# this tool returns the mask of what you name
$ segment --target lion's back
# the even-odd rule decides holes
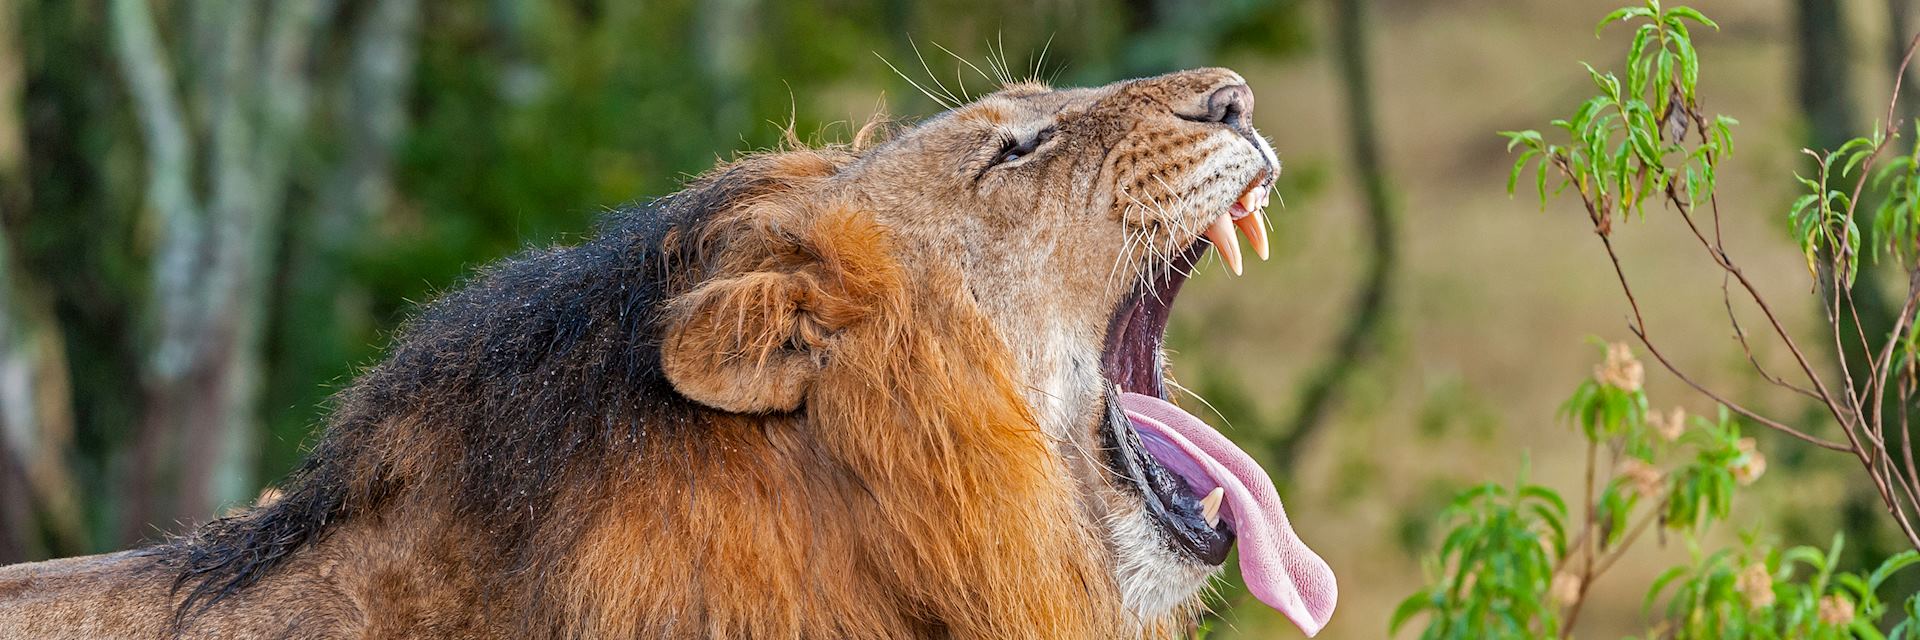
[[[201,616],[178,637],[169,632],[175,599],[170,595],[174,571],[158,565],[157,556],[147,551],[125,551],[116,553],[60,559],[0,567],[0,640],[130,640],[232,637],[306,639],[359,637],[353,608],[329,590],[297,578],[262,585],[260,597],[244,597],[210,615]]]
[[[153,566],[153,557],[136,550],[109,554],[61,559],[0,567],[0,639],[115,638],[162,638],[168,619],[165,576]]]

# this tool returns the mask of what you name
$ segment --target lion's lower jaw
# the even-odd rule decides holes
[[[1200,593],[1210,579],[1220,573],[1220,567],[1206,565],[1174,553],[1163,539],[1164,533],[1142,512],[1116,513],[1109,521],[1108,530],[1115,553],[1117,579],[1126,610],[1139,622],[1146,637],[1156,637],[1178,628],[1183,631],[1201,609]]]

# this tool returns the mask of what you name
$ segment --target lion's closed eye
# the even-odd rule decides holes
[[[987,166],[987,170],[1017,162],[1036,154],[1044,144],[1053,138],[1055,131],[1054,127],[1049,126],[1033,133],[1022,136],[1018,135],[1007,136],[999,141],[1000,149]]]

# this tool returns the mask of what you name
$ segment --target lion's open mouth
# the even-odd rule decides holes
[[[1138,491],[1151,517],[1158,523],[1175,550],[1212,565],[1222,564],[1236,537],[1241,541],[1240,567],[1249,591],[1311,635],[1325,625],[1335,605],[1335,581],[1330,568],[1294,534],[1271,479],[1252,457],[1206,423],[1168,401],[1163,344],[1172,301],[1206,248],[1219,244],[1223,259],[1237,267],[1237,248],[1227,248],[1234,240],[1229,229],[1224,239],[1212,232],[1175,256],[1167,268],[1153,269],[1114,310],[1101,362],[1110,384],[1106,429],[1108,462],[1114,472]]]

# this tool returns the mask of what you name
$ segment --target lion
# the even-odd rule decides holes
[[[1168,638],[1186,635],[1204,612],[1200,594],[1238,540],[1241,571],[1251,592],[1312,635],[1328,623],[1337,595],[1332,571],[1294,534],[1271,481],[1247,453],[1169,400],[1162,344],[1173,298],[1210,247],[1238,273],[1240,232],[1265,257],[1264,207],[1280,163],[1250,122],[1254,94],[1232,70],[1199,69],[1085,89],[1016,83],[871,142],[760,151],[723,164],[673,194],[608,215],[580,245],[534,250],[490,267],[419,311],[397,334],[387,356],[338,394],[319,440],[278,497],[143,549],[0,568],[0,636],[12,638]]]

